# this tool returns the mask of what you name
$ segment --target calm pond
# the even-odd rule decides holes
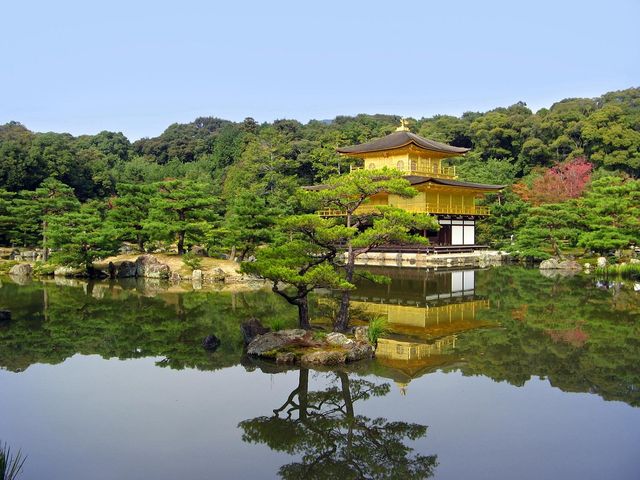
[[[487,270],[435,272],[390,269],[391,285],[362,284],[352,298],[359,317],[386,316],[391,331],[380,342],[376,359],[335,371],[285,370],[243,356],[239,322],[253,316],[280,327],[294,326],[297,311],[270,292],[226,293],[197,291],[177,292],[149,283],[87,283],[71,280],[17,284],[7,277],[0,278],[0,308],[12,310],[13,319],[0,325],[0,439],[28,456],[21,479],[61,479],[394,478],[483,479],[640,479],[640,295],[630,282],[598,282],[594,277],[546,278],[536,270],[502,267]],[[313,297],[312,311],[320,323],[336,308],[332,296],[321,292]],[[202,339],[213,332],[223,343],[211,354],[201,347]]]

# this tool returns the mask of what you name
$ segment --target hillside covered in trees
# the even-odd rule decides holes
[[[259,124],[250,117],[239,123],[211,117],[199,118],[188,124],[172,124],[160,136],[132,142],[121,133],[103,131],[98,134],[75,137],[65,133],[37,133],[14,121],[0,127],[0,244],[34,246],[46,239],[49,218],[53,242],[81,225],[103,224],[109,218],[116,233],[110,237],[143,245],[148,241],[177,242],[181,250],[190,243],[240,247],[246,254],[255,245],[268,240],[269,223],[280,214],[294,213],[299,209],[294,194],[297,187],[326,180],[333,175],[348,172],[351,160],[338,156],[336,147],[365,142],[392,132],[399,125],[399,115],[360,115],[304,124],[291,119]],[[509,186],[504,192],[487,199],[495,214],[480,227],[480,240],[501,247],[511,235],[537,239],[537,243],[520,246],[531,258],[544,258],[540,244],[572,244],[602,250],[637,242],[639,192],[640,160],[640,88],[632,88],[595,97],[566,99],[533,113],[523,102],[485,112],[468,112],[459,117],[444,115],[409,120],[410,129],[425,137],[473,150],[465,156],[453,160],[460,179]],[[621,202],[628,201],[626,217],[608,220],[608,212],[606,202],[613,187]],[[584,221],[603,223],[602,229],[619,241],[607,242],[603,235],[583,235],[593,231]],[[575,219],[575,208],[592,209]],[[547,218],[562,219],[563,225],[550,225]]]

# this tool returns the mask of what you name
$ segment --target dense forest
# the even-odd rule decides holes
[[[294,193],[299,186],[324,181],[333,175],[348,172],[351,161],[336,154],[336,147],[364,142],[388,134],[399,125],[399,115],[362,115],[301,123],[292,119],[259,124],[250,117],[239,123],[211,117],[201,117],[188,124],[172,124],[159,136],[130,142],[122,133],[106,132],[76,137],[65,133],[38,133],[15,121],[0,127],[0,245],[33,246],[49,241],[54,248],[60,238],[101,225],[111,219],[116,232],[106,236],[96,230],[103,252],[111,248],[105,237],[138,243],[143,249],[148,242],[177,243],[180,253],[196,242],[212,247],[239,247],[244,255],[255,245],[267,240],[273,218],[299,210]],[[638,242],[640,187],[640,88],[632,88],[592,98],[569,98],[533,113],[523,102],[485,112],[468,112],[459,117],[444,115],[409,120],[410,129],[424,137],[472,149],[466,156],[452,160],[460,179],[508,186],[502,193],[486,199],[494,214],[480,227],[480,241],[501,247],[515,234],[519,250],[532,258],[541,258],[550,253],[543,244],[554,250],[568,244],[601,251]],[[589,225],[601,224],[596,233]]]

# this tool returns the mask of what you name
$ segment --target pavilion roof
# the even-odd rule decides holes
[[[505,188],[505,185],[499,185],[485,184],[470,182],[459,181],[457,180],[434,177],[427,177],[415,175],[410,175],[402,177],[410,182],[412,186],[429,182],[442,185],[482,189],[489,190],[500,190]]]
[[[426,150],[449,154],[458,155],[464,154],[470,150],[469,148],[457,147],[424,138],[409,131],[403,130],[396,131],[384,137],[362,144],[337,148],[337,152],[348,155],[353,155],[399,149],[411,145],[413,145],[421,149]]]

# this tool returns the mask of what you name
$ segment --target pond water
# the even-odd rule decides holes
[[[392,478],[485,479],[640,479],[640,295],[631,284],[598,281],[592,277],[546,278],[536,270],[503,267],[486,270],[433,272],[418,270],[385,270],[393,279],[388,286],[363,282],[353,296],[354,316],[360,321],[380,315],[388,319],[389,332],[380,341],[376,359],[333,371],[287,370],[243,356],[239,322],[253,316],[280,327],[295,326],[296,310],[268,291],[236,293],[173,290],[160,284],[131,282],[89,284],[73,280],[17,284],[7,277],[0,278],[0,309],[12,310],[12,321],[0,323],[0,439],[28,456],[21,478],[30,479]],[[313,295],[312,313],[321,325],[337,306],[329,292]],[[201,340],[211,332],[223,341],[212,354],[201,347]]]

